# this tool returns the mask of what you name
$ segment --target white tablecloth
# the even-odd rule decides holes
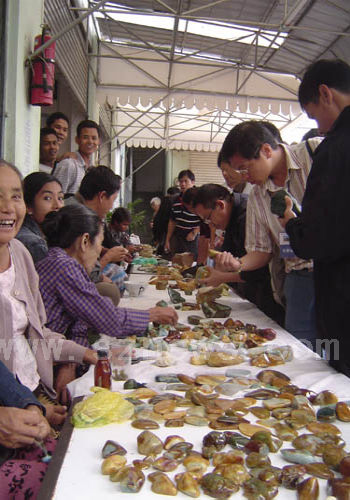
[[[118,484],[110,482],[107,476],[103,476],[100,471],[101,463],[101,449],[107,439],[116,440],[128,450],[128,465],[136,458],[141,458],[137,453],[136,439],[141,430],[135,429],[128,423],[120,425],[111,425],[94,429],[75,429],[60,473],[54,497],[58,500],[76,499],[93,500],[97,498],[114,499],[118,494],[120,498],[135,498],[134,494],[120,493]],[[232,306],[231,316],[244,322],[255,323],[259,328],[274,327],[279,334],[273,344],[292,346],[295,360],[275,368],[291,377],[293,384],[318,392],[327,389],[334,391],[340,399],[350,399],[349,378],[336,372],[325,362],[258,310],[255,306],[234,295],[219,300]],[[162,373],[183,373],[194,375],[206,373],[217,374],[224,374],[227,368],[211,368],[204,366],[196,366],[189,364],[190,352],[170,345],[170,355],[176,360],[176,364],[167,368],[154,367],[153,361],[144,361],[132,367],[131,377],[140,382],[144,382],[160,392],[164,392],[164,385],[154,382],[155,375]],[[171,434],[177,434],[192,442],[195,450],[200,451],[203,436],[212,429],[205,427],[196,427],[188,425],[178,428],[166,428],[161,424],[160,429],[152,431],[162,439]],[[142,296],[135,298],[123,298],[120,305],[135,308],[150,308],[159,300],[167,298],[164,291],[157,291],[154,286],[148,286]],[[71,383],[69,387],[74,397],[88,394],[93,384],[93,368],[81,378]],[[150,483],[147,479],[140,493],[143,498],[161,498],[150,491]],[[340,428],[347,443],[350,443],[350,425],[336,421],[336,425]],[[296,498],[296,492],[280,488],[278,498],[287,500]],[[282,467],[286,464],[278,453],[269,455],[273,465]],[[179,312],[179,321],[185,323],[189,314],[203,315],[201,311]],[[147,283],[149,275],[130,275],[130,281]],[[251,370],[252,375],[256,375],[261,369],[250,366],[247,362],[235,367]],[[319,480],[321,489],[320,499],[326,498],[326,481]],[[113,390],[122,391],[123,382],[113,382]],[[173,477],[184,470],[181,466],[168,476]],[[155,352],[142,349],[142,354],[151,355]],[[233,498],[244,498],[240,491]],[[189,498],[179,492],[178,498]],[[291,447],[291,443],[285,443],[283,447]],[[189,301],[196,300],[194,296],[188,297]],[[255,420],[250,413],[248,419]],[[152,471],[147,469],[145,475]],[[307,432],[303,428],[300,433]]]

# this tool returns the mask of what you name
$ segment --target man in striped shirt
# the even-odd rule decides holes
[[[311,155],[308,148],[315,149],[322,139],[318,138],[292,146],[278,143],[271,133],[259,121],[248,121],[240,124],[233,128],[225,139],[222,149],[223,157],[230,162],[231,167],[241,172],[254,187],[249,197],[247,206],[246,235],[245,243],[247,254],[240,259],[224,255],[217,259],[218,270],[233,272],[232,281],[236,281],[240,271],[251,271],[264,266],[269,262],[276,247],[281,249],[281,241],[285,240],[285,234],[278,217],[271,212],[271,196],[277,191],[284,189],[293,196],[296,201],[301,204],[312,162]],[[284,289],[286,300],[286,316],[285,327],[297,338],[304,341],[309,348],[314,345],[316,334],[312,312],[314,299],[313,264],[311,260],[300,259],[293,254],[288,247],[284,246],[286,252],[281,254],[284,258],[286,274]]]
[[[181,191],[180,196],[176,198],[172,206],[166,239],[164,247],[165,251],[170,251],[174,254],[177,253],[188,252],[193,253],[196,260],[198,249],[198,237],[200,230],[200,218],[190,210],[190,205],[185,203],[183,200],[183,196],[186,190],[194,186],[195,180],[195,176],[191,170],[184,170],[179,173],[178,178]]]

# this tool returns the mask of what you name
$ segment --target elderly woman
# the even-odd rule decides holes
[[[49,250],[47,257],[37,263],[37,269],[40,279],[40,288],[47,314],[47,325],[56,331],[63,333],[71,339],[84,346],[89,346],[87,332],[89,328],[113,337],[122,337],[135,334],[141,334],[145,332],[149,322],[176,324],[178,316],[175,310],[169,307],[155,307],[148,310],[138,310],[115,307],[109,299],[98,294],[94,285],[89,278],[89,274],[101,252],[103,236],[103,224],[96,213],[83,205],[70,205],[47,215],[42,227],[47,239]]]
[[[93,351],[69,341],[63,336],[50,330],[45,327],[46,317],[44,306],[39,292],[38,279],[31,256],[21,242],[15,239],[25,216],[25,207],[20,173],[15,167],[0,159],[0,339],[4,348],[0,350],[0,359],[21,383],[37,394],[43,392],[53,399],[57,396],[53,386],[53,361],[59,362],[70,361],[77,363],[84,361],[92,363],[96,362],[96,356]],[[60,424],[66,416],[66,407],[50,405],[47,416],[51,424]],[[55,387],[60,390],[59,384]]]

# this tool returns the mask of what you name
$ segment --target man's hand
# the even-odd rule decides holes
[[[102,270],[108,263],[112,262],[117,263],[125,259],[123,258],[129,255],[129,254],[128,250],[122,246],[115,246],[108,250],[103,256],[100,261]]]
[[[178,315],[176,311],[171,307],[155,307],[150,309],[149,308],[150,317],[150,321],[152,322],[156,322],[162,324],[168,324],[175,325],[178,321]]]
[[[192,231],[187,234],[186,239],[188,241],[194,241],[196,239],[198,232],[196,231]]]
[[[293,207],[293,202],[290,197],[286,196],[285,195],[286,207],[283,218],[279,218],[279,222],[280,222],[283,228],[285,228],[286,225],[289,220],[296,217],[296,215],[292,209]]]
[[[46,409],[46,417],[50,425],[61,425],[64,421],[67,416],[67,408],[66,406],[50,404],[44,404],[44,405]]]
[[[110,278],[105,275],[102,275],[102,282],[113,284],[113,282]]]
[[[41,440],[47,437],[50,432],[50,427],[47,421],[38,408],[34,405],[29,405],[26,410],[15,408],[0,407],[0,444],[9,448],[19,448],[33,443],[34,439]]]
[[[215,269],[218,271],[226,272],[237,271],[241,268],[241,261],[236,258],[229,252],[221,252],[216,255],[215,260]]]
[[[169,253],[170,251],[170,242],[168,241],[166,241],[164,245],[164,251],[165,253]]]
[[[227,282],[227,276],[228,275],[223,272],[216,269],[211,268],[211,270],[210,275],[206,278],[199,280],[199,283],[202,285],[211,286],[215,287],[223,283]]]
[[[112,247],[107,253],[108,254],[111,256],[111,261],[115,262],[119,262],[123,260],[124,258],[125,257],[129,255],[129,253],[127,249],[122,246],[114,246],[116,247]]]

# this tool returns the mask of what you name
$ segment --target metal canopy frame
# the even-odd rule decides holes
[[[336,57],[349,58],[349,50],[346,54],[341,45],[350,46],[350,4],[345,0],[226,0],[110,0],[104,1],[90,0],[87,8],[71,8],[83,17],[98,11],[99,19],[93,17],[96,31],[101,34],[98,53],[86,54],[90,58],[100,58],[100,66],[104,60],[121,60],[149,80],[149,85],[127,84],[101,81],[99,71],[96,76],[98,86],[100,90],[160,91],[162,96],[148,106],[115,103],[113,109],[117,111],[117,119],[123,114],[123,120],[112,128],[122,138],[120,142],[129,144],[138,135],[142,143],[142,133],[151,130],[154,140],[159,140],[165,148],[184,131],[171,124],[173,116],[181,118],[182,104],[175,106],[171,99],[178,94],[214,95],[228,98],[233,96],[220,92],[194,91],[191,87],[202,79],[219,76],[231,71],[235,82],[235,96],[251,97],[243,90],[255,75],[288,92],[291,100],[296,101],[296,91],[273,78],[279,74],[292,74],[299,78],[307,65],[321,57]],[[192,120],[197,120],[198,125],[190,129],[200,131],[211,122],[210,143],[214,144],[233,122],[240,119],[240,112],[215,109],[207,111],[205,120],[195,112],[183,114],[178,126]],[[236,40],[222,40],[192,34],[187,29],[179,30],[180,21],[206,23],[211,26],[220,26],[224,23],[239,26],[244,34]],[[130,8],[130,14],[173,18],[173,31],[133,25],[115,19],[113,15],[126,11],[121,6]],[[167,65],[167,76],[162,80],[148,70],[143,63],[161,62]],[[274,117],[275,122],[279,120],[279,128],[284,129],[299,119],[300,113],[296,115]],[[186,65],[199,66],[206,71],[187,79],[185,73]],[[173,82],[175,64],[184,66],[184,76],[182,81]],[[285,42],[276,49],[276,39],[286,33]],[[241,40],[254,35],[254,43],[243,45]],[[268,119],[271,114],[271,110],[261,113],[261,118]],[[325,27],[324,19],[328,11],[333,13]],[[264,46],[260,46],[261,39],[269,42]],[[126,54],[124,49],[129,49],[134,53]],[[111,106],[106,104],[106,109],[111,110]],[[243,70],[247,74],[241,79]]]

